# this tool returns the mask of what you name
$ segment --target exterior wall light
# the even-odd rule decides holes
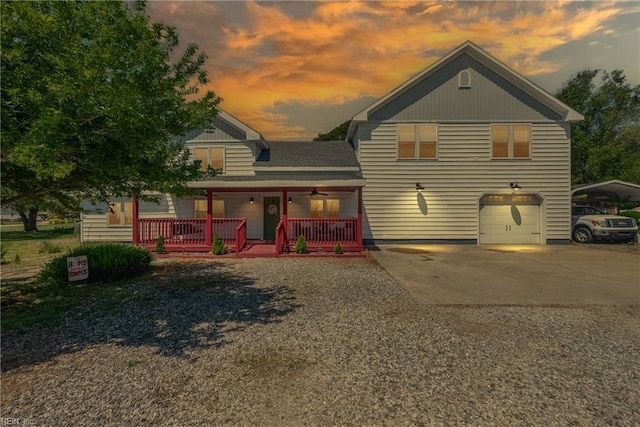
[[[292,200],[291,195],[288,199],[288,204],[292,204]]]
[[[420,182],[418,182],[417,184],[416,182],[415,189],[419,191],[424,189],[424,188]]]
[[[514,181],[509,184],[512,189],[517,191],[518,190],[522,188],[518,183]]]
[[[254,202],[254,197],[250,197],[249,202],[249,203],[253,204]]]

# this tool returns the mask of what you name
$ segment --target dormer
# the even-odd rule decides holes
[[[194,159],[201,160],[204,171],[209,166],[226,175],[255,175],[252,166],[262,151],[269,148],[261,134],[228,113],[221,110],[211,122],[210,126],[204,129],[194,130],[185,135],[186,145],[192,153]]]

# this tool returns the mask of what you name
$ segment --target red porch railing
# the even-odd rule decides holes
[[[288,236],[290,244],[294,244],[299,236],[303,234],[309,246],[331,247],[340,241],[342,246],[360,246],[362,243],[357,241],[357,218],[288,218]]]
[[[247,223],[246,219],[243,219],[240,224],[236,228],[236,242],[235,240],[236,248],[236,256],[238,256],[241,250],[246,246],[247,238]]]
[[[206,219],[138,219],[139,240],[139,244],[146,245],[155,244],[159,236],[163,236],[165,245],[185,245],[204,244],[206,236],[205,230],[206,226]]]
[[[206,219],[177,218],[169,219],[142,218],[138,220],[138,231],[139,235],[138,244],[145,246],[154,246],[159,236],[164,238],[165,247],[168,251],[179,250],[210,251],[211,247],[207,240],[207,228]],[[208,241],[213,242],[213,236],[218,233],[226,246],[241,248],[246,244],[246,218],[212,218],[211,237]],[[238,239],[238,231],[242,240],[241,245],[237,245]],[[244,234],[241,227],[244,222]]]
[[[275,255],[277,255],[284,252],[288,252],[288,243],[285,220],[281,219],[278,224],[275,231]]]
[[[235,245],[236,240],[237,236],[237,229],[243,221],[246,222],[246,218],[217,218],[212,220],[212,233],[214,237],[217,232],[225,244],[226,245]]]
[[[211,244],[214,235],[218,233],[228,249],[235,250],[236,255],[246,247],[247,241],[247,218],[217,218],[211,220],[211,236],[207,236],[207,220],[203,218],[194,219],[188,218],[158,219],[154,218],[138,219],[138,237],[137,244],[151,248],[154,247],[159,236],[164,238],[165,249],[170,252],[181,251],[207,252],[211,250]],[[303,234],[310,250],[331,250],[338,241],[346,249],[361,250],[362,244],[358,237],[357,218],[283,218],[279,223],[276,229],[276,254],[284,252],[295,245],[297,238]]]

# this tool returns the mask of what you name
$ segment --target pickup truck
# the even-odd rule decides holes
[[[638,227],[634,219],[627,217],[610,214],[593,207],[576,205],[572,207],[572,235],[574,240],[579,243],[588,243],[598,240],[612,240],[633,242],[637,242],[638,236]]]

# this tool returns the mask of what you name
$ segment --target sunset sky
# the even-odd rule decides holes
[[[425,2],[375,1],[345,2],[280,1],[276,2],[222,1],[188,1],[170,2],[150,1],[147,10],[152,19],[177,27],[182,43],[196,42],[209,56],[206,66],[211,81],[208,87],[225,99],[220,107],[260,132],[269,140],[282,139],[309,140],[321,132],[327,132],[467,40],[472,41],[552,94],[575,73],[586,68],[623,69],[631,84],[640,84],[640,1],[622,2],[511,1]]]

